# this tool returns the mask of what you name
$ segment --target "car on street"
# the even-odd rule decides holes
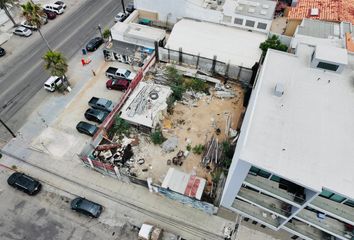
[[[76,129],[81,133],[85,134],[89,136],[94,136],[98,129],[99,128],[95,125],[82,121],[81,121],[76,125]]]
[[[53,3],[61,6],[65,9],[66,9],[66,4],[62,1],[57,1]]]
[[[41,183],[37,180],[23,173],[17,172],[15,172],[9,177],[7,181],[9,185],[28,194],[29,195],[34,195],[38,193],[40,191],[41,187]]]
[[[134,4],[133,2],[129,2],[126,8],[126,10],[128,13],[132,13],[135,9]]]
[[[124,79],[111,79],[106,82],[106,88],[111,90],[112,89],[116,90],[123,91],[127,90],[129,86],[129,81]]]
[[[47,10],[43,10],[46,15],[48,19],[52,20],[56,18],[57,14],[54,12]]]
[[[103,206],[99,204],[81,197],[77,197],[71,201],[71,209],[78,212],[91,217],[98,218],[102,212],[103,210]]]
[[[100,37],[96,37],[92,39],[88,42],[86,46],[86,50],[92,52],[98,49],[103,42],[103,39]]]
[[[115,19],[114,21],[117,22],[122,22],[129,16],[125,14],[126,13],[120,12],[115,16],[114,20]]]
[[[55,4],[46,4],[43,6],[43,10],[48,10],[54,12],[59,15],[64,13],[64,9],[61,5]]]
[[[21,26],[22,26],[29,29],[33,30],[37,30],[38,29],[37,26],[33,25],[27,21],[23,21],[22,23],[21,21]]]
[[[22,26],[19,26],[21,27],[17,27],[14,31],[15,36],[16,35],[28,37],[28,36],[32,35],[32,31],[29,29]]]
[[[84,115],[87,120],[92,121],[99,123],[102,123],[108,115],[109,114],[108,112],[97,109],[90,108],[88,109],[87,109]]]
[[[5,49],[1,47],[0,48],[0,57],[4,56],[6,53]]]

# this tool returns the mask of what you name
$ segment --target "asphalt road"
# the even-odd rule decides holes
[[[77,240],[81,239],[88,240],[105,239],[118,240],[132,240],[137,239],[138,234],[137,229],[128,224],[113,227],[103,223],[96,219],[90,218],[81,214],[74,212],[70,209],[70,202],[75,196],[67,193],[61,192],[45,184],[41,192],[35,196],[29,196],[17,190],[12,188],[6,184],[6,179],[13,172],[1,169],[0,172],[0,201],[2,206],[0,209],[0,240],[7,240],[23,239],[30,240],[61,240],[65,239],[72,240]],[[108,213],[104,211],[101,215],[107,215]]]
[[[9,56],[6,60],[1,62],[0,69],[0,118],[11,127],[13,131],[17,131],[21,124],[14,124],[24,120],[26,116],[21,115],[16,118],[15,114],[41,89],[43,88],[43,84],[49,76],[43,67],[43,62],[41,58],[48,49],[41,38],[37,36],[32,36],[27,39],[21,41],[18,47],[22,50],[15,52],[13,56]],[[121,9],[120,1],[108,0],[85,0],[75,11],[67,12],[60,16],[55,20],[47,25],[43,26],[43,33],[52,48],[63,53],[68,60],[75,54],[80,52],[90,38],[99,34],[97,27],[100,23],[101,26],[109,26],[113,24],[113,18],[117,12]],[[33,35],[39,35],[36,31]],[[27,108],[26,114],[30,113]],[[26,106],[32,108],[36,106]]]

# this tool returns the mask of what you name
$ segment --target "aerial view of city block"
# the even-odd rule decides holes
[[[309,240],[354,240],[354,37],[354,0],[59,0],[0,0],[0,240]]]

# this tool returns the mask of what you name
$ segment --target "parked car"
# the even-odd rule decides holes
[[[128,13],[132,13],[135,9],[134,4],[133,2],[129,2],[126,8],[126,10]]]
[[[111,79],[107,81],[106,84],[107,89],[112,89],[122,91],[126,91],[124,90],[128,89],[129,85],[129,81],[124,79]]]
[[[122,22],[129,16],[125,14],[126,13],[120,12],[115,16],[114,20],[115,19],[114,21],[117,22]]]
[[[130,81],[131,81],[135,78],[136,74],[128,70],[123,68],[110,67],[106,70],[105,74],[108,78],[117,79],[124,79]]]
[[[96,37],[92,39],[87,43],[86,48],[87,51],[91,51],[92,52],[98,49],[103,42],[103,39],[100,37]]]
[[[77,197],[71,201],[71,209],[75,211],[79,212],[88,216],[98,218],[102,212],[103,210],[103,206],[99,204],[81,197]]]
[[[44,12],[47,16],[48,19],[52,20],[56,18],[57,14],[54,12],[48,10],[44,10]]]
[[[105,111],[110,112],[112,111],[114,107],[114,103],[110,100],[103,98],[92,97],[88,103],[89,106],[95,109],[97,109]]]
[[[65,77],[51,76],[44,84],[44,89],[49,90],[47,91],[53,92],[59,87],[63,84],[64,80],[63,78]]]
[[[109,113],[105,111],[100,110],[91,108],[87,109],[84,115],[87,120],[92,121],[99,123],[102,123],[108,115]]]
[[[64,13],[64,9],[61,5],[55,4],[46,4],[43,6],[43,10],[46,10],[54,12],[57,14],[59,14],[59,15]]]
[[[57,1],[53,3],[61,6],[65,9],[66,9],[66,4],[62,1]]]
[[[83,121],[81,121],[77,124],[76,128],[79,132],[90,136],[94,136],[94,135],[97,131],[98,130],[97,126]]]
[[[23,21],[21,22],[21,26],[22,26],[29,29],[33,30],[37,30],[38,29],[37,26],[33,25],[27,21]]]
[[[6,53],[5,49],[1,47],[0,48],[0,57],[4,56]]]
[[[9,177],[7,181],[9,185],[28,194],[29,195],[34,195],[38,193],[40,191],[41,187],[41,183],[37,180],[23,173],[15,172]]]
[[[17,27],[14,31],[15,36],[16,35],[28,37],[28,36],[32,35],[32,31],[29,29],[22,26],[19,26],[21,27]]]

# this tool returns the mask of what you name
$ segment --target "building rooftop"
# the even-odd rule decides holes
[[[291,7],[288,15],[288,19],[302,19],[307,18],[323,20],[327,21],[340,22],[345,21],[349,22],[354,23],[354,0],[298,0],[298,1],[295,7]]]
[[[216,55],[218,61],[251,68],[260,59],[262,52],[259,48],[260,43],[261,43],[267,39],[266,35],[261,33],[251,32],[244,30],[212,23],[202,22],[186,19],[182,19],[174,25],[174,27],[167,42],[166,47],[177,51],[181,48],[183,52],[201,56],[212,59]]]
[[[169,96],[172,92],[170,88],[166,86],[157,84],[152,84],[144,82],[140,82],[126,102],[122,108],[120,117],[125,120],[133,124],[145,126],[149,128],[154,128],[159,121],[161,117],[161,112],[167,109],[167,105],[166,101]]]
[[[247,126],[248,130],[240,156],[241,159],[313,190],[320,191],[325,188],[354,199],[354,177],[353,173],[354,165],[354,149],[352,145],[354,138],[354,84],[352,74],[354,63],[353,57],[349,56],[349,63],[341,74],[310,67],[310,62],[314,47],[307,45],[299,44],[296,55],[272,50],[268,51],[249,105],[249,121]],[[285,93],[280,97],[274,95],[274,89],[277,84],[282,84]]]
[[[227,12],[230,16],[232,13],[253,17],[267,19],[273,19],[273,17],[276,5],[276,1],[264,0],[252,0],[254,1],[248,0],[225,0],[225,2],[223,6],[224,13],[227,14]]]

